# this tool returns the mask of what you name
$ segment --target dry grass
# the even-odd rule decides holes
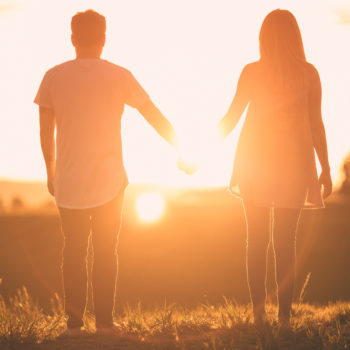
[[[181,350],[202,349],[222,350],[237,349],[350,349],[350,303],[341,302],[320,306],[311,305],[299,302],[293,306],[293,315],[291,327],[287,329],[280,328],[276,319],[276,306],[268,305],[268,323],[256,327],[252,321],[252,314],[249,305],[238,305],[232,300],[225,297],[220,305],[201,304],[191,310],[177,305],[168,305],[149,311],[143,310],[140,304],[135,308],[127,308],[116,320],[121,326],[121,336],[101,338],[95,335],[92,315],[85,315],[86,335],[76,339],[61,339],[57,337],[66,328],[61,304],[57,297],[52,303],[52,311],[50,315],[44,315],[39,306],[34,303],[24,288],[6,304],[0,297],[0,349],[126,349],[177,349]]]

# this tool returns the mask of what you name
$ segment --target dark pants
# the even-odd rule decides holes
[[[248,203],[244,203],[245,212],[247,227],[247,274],[250,293],[255,318],[258,318],[265,314],[266,286],[265,287],[266,276],[267,252],[271,237],[274,251],[276,274],[276,280],[278,291],[278,303],[279,309],[278,314],[279,318],[289,319],[293,294],[295,275],[295,253],[296,231],[301,210],[297,209],[274,208],[276,209],[257,207]]]
[[[117,253],[118,233],[120,227],[124,190],[119,195],[111,201],[101,206],[87,209],[73,209],[59,208],[64,239],[62,271],[65,295],[65,311],[69,318],[67,324],[69,328],[82,326],[87,294],[87,251],[90,234],[93,247],[92,289],[96,322],[96,327],[111,326],[113,322],[112,315],[114,303],[114,297],[117,273]]]

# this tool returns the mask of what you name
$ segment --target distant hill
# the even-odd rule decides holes
[[[221,205],[228,204],[232,201],[232,196],[229,195],[225,187],[190,188],[184,188],[172,186],[145,184],[138,183],[136,184],[130,184],[127,189],[126,202],[131,201],[141,193],[150,191],[160,192],[169,200],[175,201],[179,204],[192,205],[207,205],[220,202]],[[54,202],[54,200],[47,190],[46,183],[40,181],[32,182],[18,181],[0,180],[0,201],[5,207],[10,206],[14,198],[20,198],[26,207],[34,207],[41,206],[49,202]],[[349,202],[350,197],[335,191],[327,201],[328,204]]]
[[[10,205],[13,199],[17,197],[21,199],[23,203],[27,206],[37,206],[47,202],[53,200],[52,196],[48,192],[46,187],[46,183],[38,181],[36,182],[26,182],[16,181],[0,180],[0,201],[6,206]]]
[[[49,194],[45,183],[40,181],[32,182],[18,181],[0,180],[0,199],[4,206],[10,206],[14,198],[20,198],[26,207],[41,206],[47,202],[54,201],[53,197]],[[212,188],[196,188],[192,189],[186,188],[179,188],[171,186],[144,184],[137,184],[129,184],[127,191],[127,199],[131,200],[143,192],[154,191],[163,193],[168,199],[174,198],[179,202],[196,203],[201,202],[203,196],[208,200],[219,197],[222,200],[222,194],[227,192],[224,187]],[[225,196],[224,196],[224,198],[230,198]]]

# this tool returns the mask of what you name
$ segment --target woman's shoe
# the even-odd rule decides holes
[[[289,316],[279,315],[278,318],[278,323],[281,328],[290,328],[290,318]]]
[[[114,322],[112,326],[102,326],[97,328],[96,331],[96,335],[99,336],[117,336],[121,335],[122,332],[121,327],[119,324],[115,323]]]

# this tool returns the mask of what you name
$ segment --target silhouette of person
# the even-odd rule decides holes
[[[117,265],[116,249],[120,225],[124,191],[128,182],[123,163],[121,137],[121,118],[125,104],[137,109],[150,125],[171,145],[175,146],[175,133],[173,127],[152,102],[147,94],[131,73],[126,69],[100,58],[105,43],[106,21],[104,16],[92,10],[75,14],[71,21],[71,40],[76,52],[76,58],[58,65],[47,71],[41,83],[34,102],[39,105],[41,146],[47,169],[47,185],[50,193],[54,196],[59,210],[64,240],[62,269],[65,295],[65,310],[68,317],[66,335],[79,334],[83,325],[82,317],[85,309],[87,280],[86,261],[88,239],[91,232],[94,256],[92,277],[93,295],[97,332],[113,331],[115,327],[112,317],[116,279]],[[55,127],[57,132],[55,141]]]
[[[289,11],[277,9],[266,16],[261,27],[259,39],[260,47],[260,59],[245,66],[241,73],[234,98],[228,111],[219,124],[219,129],[223,138],[231,132],[237,124],[244,110],[248,107],[246,116],[237,147],[230,187],[231,192],[243,199],[247,229],[247,275],[255,323],[266,320],[265,305],[266,293],[265,286],[267,249],[269,244],[271,231],[275,258],[276,278],[278,289],[278,316],[280,324],[289,325],[295,273],[295,251],[296,231],[300,213],[303,208],[323,208],[321,186],[324,199],[331,193],[332,187],[325,132],[321,114],[321,86],[319,76],[315,67],[306,61],[302,39],[296,19]],[[316,152],[323,171],[318,179],[314,151]]]

